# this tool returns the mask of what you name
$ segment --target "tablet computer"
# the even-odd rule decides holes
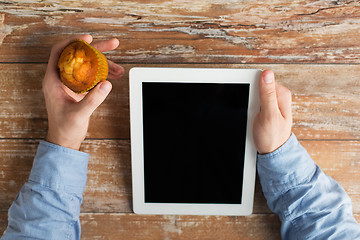
[[[131,151],[132,171],[133,211],[138,214],[220,215],[248,215],[252,213],[255,183],[257,152],[253,142],[252,130],[254,117],[259,111],[259,103],[258,86],[261,70],[249,69],[209,69],[187,68],[131,68],[129,77],[130,99]]]

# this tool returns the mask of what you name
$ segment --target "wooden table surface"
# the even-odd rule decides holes
[[[356,219],[360,220],[360,67],[360,1],[287,0],[262,1],[240,0],[204,0],[200,1],[176,0],[75,1],[71,0],[33,1],[14,1],[2,0],[0,7],[0,233],[7,227],[7,210],[28,177],[39,140],[46,136],[47,118],[41,85],[51,46],[57,42],[74,34],[91,33],[96,41],[115,37],[120,40],[120,46],[105,55],[110,59],[123,65],[127,71],[120,81],[113,81],[113,92],[92,116],[87,138],[81,149],[90,154],[88,179],[81,211],[82,239],[276,239],[280,238],[280,222],[267,206],[257,178],[253,215],[248,217],[133,215],[132,210],[128,88],[128,70],[135,66],[229,68],[250,68],[273,69],[279,82],[291,89],[293,96],[293,131],[318,165],[345,188],[353,202],[353,209]]]

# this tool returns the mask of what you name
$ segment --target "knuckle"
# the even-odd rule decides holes
[[[264,96],[268,99],[273,97],[276,96],[276,91],[273,89],[267,89],[263,91],[263,96]]]

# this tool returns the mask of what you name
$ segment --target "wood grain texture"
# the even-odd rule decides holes
[[[57,42],[75,34],[93,34],[95,41],[116,37],[120,40],[120,47],[105,54],[108,58],[124,65],[126,72],[121,80],[113,81],[113,90],[107,99],[92,116],[88,133],[88,138],[81,147],[83,151],[90,153],[88,180],[81,209],[82,239],[221,239],[280,239],[280,222],[267,206],[257,177],[254,204],[254,214],[248,217],[132,215],[132,203],[129,116],[129,97],[128,70],[134,66],[163,67],[248,68],[273,69],[276,74],[276,80],[289,88],[293,95],[293,130],[316,163],[330,176],[340,183],[348,193],[352,200],[355,217],[360,223],[360,110],[360,67],[360,47],[358,43],[360,31],[360,1],[293,0],[256,1],[244,0],[205,0],[201,1],[155,0],[96,1],[92,0],[13,1],[1,0],[0,6],[0,234],[5,230],[7,223],[7,210],[28,177],[39,140],[46,135],[47,119],[41,84],[51,47]]]
[[[81,150],[90,153],[88,173],[88,178],[81,210],[84,213],[132,213],[131,167],[130,152],[130,144],[129,140],[86,140],[83,145]],[[348,193],[352,200],[354,213],[360,214],[360,186],[354,183],[360,182],[360,141],[301,141],[314,160],[325,172],[341,184]],[[0,176],[0,211],[7,211],[19,190],[28,177],[30,172],[38,141],[32,140],[15,140],[0,140],[0,167],[1,165]],[[258,179],[257,178],[254,205],[254,214],[262,214],[271,213],[266,204]]]
[[[230,1],[219,0],[189,1],[157,1],[137,0],[117,1],[113,0],[105,1],[100,5],[95,1],[61,1],[57,0],[44,2],[32,0],[28,1],[1,1],[0,16],[0,62],[46,62],[50,47],[60,40],[74,34],[92,33],[98,40],[117,36],[122,42],[118,49],[108,54],[113,60],[124,63],[195,63],[359,63],[360,51],[358,40],[360,25],[360,1],[295,0],[290,2],[285,0],[267,1],[236,0]]]
[[[126,74],[119,80],[113,81],[113,90],[103,104],[96,110],[91,119],[88,135],[91,138],[129,138],[129,99],[128,72],[130,68],[135,66],[172,67],[252,68],[266,69],[270,68],[275,71],[277,81],[288,87],[293,92],[293,117],[294,121],[293,130],[300,139],[347,139],[360,140],[360,101],[359,97],[360,89],[360,68],[356,65],[321,65],[285,64],[275,65],[211,64],[193,64],[159,65],[155,64],[139,65],[125,64]],[[41,87],[41,82],[46,66],[45,64],[0,64],[0,138],[41,138],[46,135],[47,123],[47,117]]]
[[[42,138],[46,135],[47,127],[47,116],[43,94],[41,88],[41,84],[46,68],[46,64],[0,64],[0,86],[3,86],[0,90],[0,137],[5,138]],[[98,111],[92,117],[88,136],[95,138],[129,138],[129,114],[128,91],[128,79],[125,77],[120,80],[112,82],[114,86],[113,92],[104,103]]]
[[[172,240],[181,239],[185,240],[192,239],[199,239],[206,240],[215,239],[219,240],[246,239],[252,239],[256,240],[265,239],[271,240],[280,239],[280,223],[277,216],[270,214],[245,217],[192,216],[173,216],[124,214],[104,213],[81,213],[80,218],[82,231],[82,235],[81,239],[85,240],[90,239],[108,239],[141,240],[159,239],[164,240]],[[8,213],[0,212],[0,234],[6,229],[7,223],[6,219]]]
[[[164,216],[148,215],[120,214],[81,214],[82,231],[82,239],[132,239],[136,240],[153,239],[173,240],[174,239],[203,239],[231,240],[234,239],[280,239],[280,223],[277,216],[271,214],[250,216],[251,217],[229,217],[207,216]]]
[[[247,217],[207,216],[173,216],[124,214],[104,213],[82,213],[80,216],[82,231],[82,239],[86,240],[91,239],[114,239],[149,240],[153,239],[170,240],[186,240],[190,239],[213,240],[258,240],[263,239],[272,240],[276,240],[280,239],[280,222],[277,216],[272,214],[256,215]],[[3,220],[7,218],[7,213],[0,213],[0,234],[6,229],[7,221]],[[355,219],[360,223],[360,214],[354,214]]]

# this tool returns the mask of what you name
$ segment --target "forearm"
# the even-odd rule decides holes
[[[2,239],[34,238],[39,239],[80,239],[80,226],[79,219],[80,207],[82,200],[82,195],[85,187],[88,158],[88,154],[65,148],[46,142],[41,142],[36,155],[28,182],[23,186],[16,199],[9,210],[8,227],[4,234]]]
[[[258,170],[263,190],[269,206],[271,210],[278,214],[282,222],[282,235],[285,240],[295,236],[304,239],[327,239],[331,236],[337,239],[346,239],[360,237],[360,228],[353,216],[350,198],[339,184],[331,178],[323,173],[319,167],[315,164],[307,152],[298,142],[295,136],[293,135],[282,147],[270,154],[258,156]]]

